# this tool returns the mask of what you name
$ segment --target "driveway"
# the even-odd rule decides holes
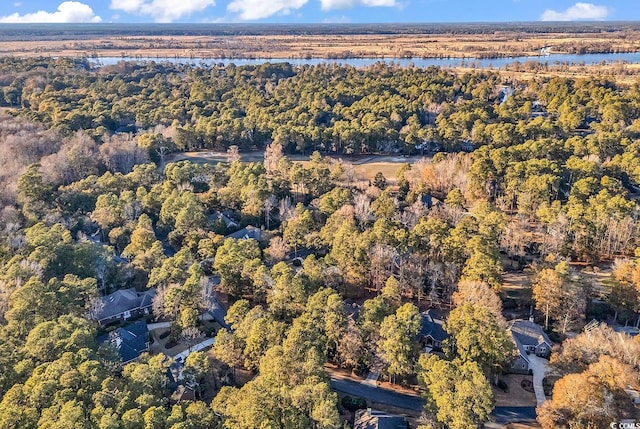
[[[533,354],[527,356],[529,360],[530,364],[530,368],[533,374],[533,383],[534,391],[536,396],[537,406],[541,406],[546,400],[543,387],[543,380],[548,371],[548,360],[537,356]]]
[[[361,383],[369,385],[372,387],[377,388],[377,381],[379,377],[379,373],[375,371],[370,371],[366,379]]]
[[[418,414],[422,412],[423,406],[423,399],[419,396],[404,394],[380,387],[376,388],[358,381],[340,378],[331,378],[331,387],[335,390],[353,396],[357,396],[370,401],[412,411]],[[495,423],[504,425],[505,424],[518,422],[525,423],[535,422],[536,418],[535,407],[495,407],[492,416]]]
[[[215,343],[215,338],[209,338],[199,343],[194,345],[188,349],[184,351],[173,356],[174,360],[178,360],[181,362],[185,362],[187,357],[192,353],[199,351],[211,346]]]

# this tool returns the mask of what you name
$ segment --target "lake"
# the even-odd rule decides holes
[[[146,61],[167,62],[198,65],[203,64],[210,65],[214,64],[259,65],[267,62],[274,63],[287,62],[293,65],[315,65],[325,63],[331,63],[363,67],[369,66],[379,62],[394,63],[404,67],[411,65],[418,67],[426,67],[433,66],[446,67],[473,66],[480,68],[500,68],[518,62],[523,63],[527,62],[546,63],[550,65],[567,63],[574,64],[594,65],[604,63],[616,63],[620,62],[631,63],[640,63],[640,53],[606,53],[604,54],[552,54],[545,56],[526,56],[502,58],[484,59],[469,58],[465,59],[457,58],[419,58],[407,59],[403,58],[391,59],[364,58],[342,59],[289,59],[285,58],[271,59],[214,59],[180,58],[128,57],[113,57],[91,58],[90,61],[100,65],[112,65],[122,61]]]

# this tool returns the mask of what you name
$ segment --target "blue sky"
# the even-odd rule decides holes
[[[280,22],[284,23],[333,22],[373,23],[378,22],[484,22],[507,21],[569,21],[592,20],[640,20],[639,0],[515,0],[187,0],[0,0],[0,22],[227,22]]]

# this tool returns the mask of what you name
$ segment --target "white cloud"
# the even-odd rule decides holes
[[[18,8],[22,6],[22,3],[20,2],[14,2],[14,4],[13,4],[15,8]]]
[[[391,7],[399,5],[395,0],[320,0],[322,10],[343,9],[351,8],[358,5],[370,7]]]
[[[309,0],[234,0],[227,6],[227,10],[232,13],[239,13],[238,17],[243,20],[255,20],[269,17],[278,14],[289,14],[293,10],[303,7]]]
[[[202,12],[209,7],[215,5],[215,0],[111,0],[110,8],[132,14],[152,17],[157,22],[172,22],[186,16],[189,16],[195,13]]]
[[[85,22],[101,22],[101,18],[97,16],[89,5],[75,1],[65,1],[58,6],[57,11],[53,12],[49,12],[41,10],[33,13],[29,13],[22,15],[15,13],[11,15],[0,17],[0,23],[62,23]]]
[[[566,21],[589,20],[602,20],[607,18],[613,11],[613,10],[606,6],[601,6],[590,3],[579,2],[563,11],[557,11],[550,9],[545,10],[541,16],[541,21]]]

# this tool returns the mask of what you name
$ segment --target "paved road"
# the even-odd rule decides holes
[[[421,397],[408,395],[382,388],[374,388],[368,385],[354,380],[331,378],[331,387],[335,390],[349,395],[356,396],[372,401],[420,413],[422,411],[423,401]],[[535,421],[536,417],[535,407],[496,407],[492,413],[495,423],[502,424],[517,422],[531,422]]]
[[[423,402],[421,397],[402,394],[397,392],[379,387],[375,388],[369,385],[356,381],[345,379],[339,379],[331,378],[331,387],[335,390],[354,396],[357,396],[372,401],[389,405],[396,407],[418,412],[422,411]]]
[[[518,422],[523,423],[536,421],[536,414],[535,407],[496,407],[492,413],[495,423],[504,424]]]

